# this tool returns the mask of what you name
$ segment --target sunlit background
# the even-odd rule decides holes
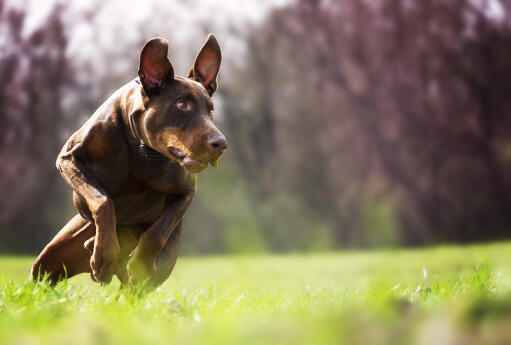
[[[182,248],[183,254],[311,251],[489,241],[510,237],[511,220],[511,1],[449,1],[361,0],[339,1],[298,0],[236,1],[28,1],[0,0],[0,253],[37,253],[76,212],[71,205],[71,191],[55,169],[55,158],[66,140],[112,92],[136,76],[140,49],[146,40],[159,35],[170,41],[170,57],[178,75],[186,74],[208,33],[214,32],[223,50],[223,59],[216,102],[216,120],[229,142],[229,149],[220,166],[200,174],[197,196],[184,221]]]

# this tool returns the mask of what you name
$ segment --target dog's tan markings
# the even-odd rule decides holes
[[[167,151],[170,147],[174,147],[178,149],[183,152],[187,156],[191,156],[192,154],[191,152],[179,138],[177,134],[175,129],[169,128],[164,128],[156,137],[156,142],[161,143],[165,143],[166,146],[161,148],[162,151]]]
[[[167,141],[167,147],[175,147],[183,152],[185,155],[190,156],[191,156],[191,152],[179,139],[177,135],[173,134],[172,134],[168,136]]]

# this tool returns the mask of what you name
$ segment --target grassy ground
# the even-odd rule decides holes
[[[32,258],[0,257],[0,344],[223,344],[436,344],[511,344],[511,243],[464,247],[442,247],[418,250],[398,250],[304,255],[228,257],[181,257],[172,276],[159,290],[141,298],[131,295],[116,296],[117,283],[101,288],[86,276],[73,278],[54,289],[43,284],[35,285],[26,280]]]

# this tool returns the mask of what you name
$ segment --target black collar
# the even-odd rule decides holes
[[[162,154],[148,146],[140,142],[139,147],[139,156],[144,159],[153,160],[166,160],[169,159]]]

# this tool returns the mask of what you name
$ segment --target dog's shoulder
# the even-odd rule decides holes
[[[137,94],[139,94],[140,85],[136,82],[132,80],[117,90],[99,106],[97,110],[93,113],[79,129],[72,134],[64,146],[63,151],[68,151],[72,150],[85,153],[89,156],[97,158],[107,158],[128,149],[128,144],[125,138],[125,131],[128,126],[126,112],[127,105],[136,104],[142,100],[137,100]]]

